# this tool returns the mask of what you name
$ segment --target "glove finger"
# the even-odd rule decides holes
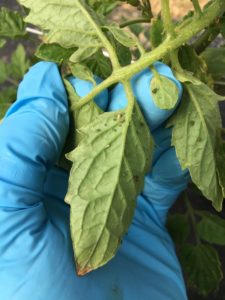
[[[164,152],[168,150],[171,146],[172,128],[165,128],[163,125],[161,126],[152,132],[153,137],[155,142],[153,156],[152,163],[154,166],[154,164]]]
[[[182,92],[182,87],[180,83],[174,76],[170,68],[164,64],[158,62],[153,65],[159,73],[165,76],[173,81],[176,85],[179,90],[179,99],[176,106],[172,109],[168,110],[158,108],[154,102],[150,90],[150,85],[153,75],[150,69],[146,69],[136,75],[131,79],[131,83],[135,97],[140,106],[141,110],[150,129],[153,130],[155,129],[165,122],[172,114],[178,105],[181,98]],[[115,88],[112,90],[110,100],[108,111],[113,111],[123,109],[127,106],[127,100],[125,92],[122,84],[117,84]]]
[[[18,90],[18,99],[8,111],[0,127],[0,159],[1,171],[0,176],[2,186],[7,182],[13,185],[20,187],[18,198],[24,199],[23,203],[29,203],[29,196],[28,190],[42,192],[47,170],[55,163],[59,156],[67,134],[69,123],[66,92],[61,79],[57,66],[52,63],[41,62],[32,67],[25,76]],[[15,198],[12,206],[22,205],[20,200],[18,204]],[[6,198],[7,206],[11,206]]]
[[[89,81],[82,80],[78,78],[70,76],[68,79],[72,85],[76,92],[80,97],[85,97],[88,93],[92,92],[91,91],[94,87],[93,83]],[[106,89],[104,90],[94,98],[95,103],[104,111],[105,111],[108,105],[108,90]],[[96,83],[96,85],[100,84],[103,80],[97,76],[94,76],[94,79]]]
[[[170,208],[174,203],[182,191],[185,190],[190,180],[190,175],[188,169],[182,170],[176,155],[174,146],[170,148],[163,152],[158,157],[155,161],[152,168],[151,172],[145,177],[144,188],[142,193],[146,200],[151,202],[155,209],[158,215],[159,219],[161,223],[165,224],[168,212]]]

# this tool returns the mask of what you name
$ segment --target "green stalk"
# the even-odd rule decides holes
[[[188,23],[182,30],[178,32],[176,38],[168,38],[159,46],[153,50],[149,53],[144,54],[139,60],[132,64],[118,69],[114,70],[111,76],[97,86],[86,96],[79,102],[79,106],[82,106],[90,101],[98,94],[103,90],[113,84],[126,80],[145,68],[151,65],[156,61],[161,59],[170,52],[171,52],[178,48],[199,32],[210,25],[216,17],[220,15],[225,12],[225,0],[215,0],[201,15],[199,18],[193,18],[192,22]]]
[[[175,38],[176,36],[175,29],[174,31],[174,26],[170,12],[169,1],[170,0],[161,0],[162,14],[162,18],[164,27],[164,31],[165,31],[168,38],[171,37]],[[181,68],[178,58],[178,51],[175,50],[168,54],[172,63],[173,68],[177,70],[180,70]]]
[[[119,25],[120,28],[123,28],[134,24],[141,23],[150,23],[150,19],[144,18],[137,18],[135,19],[129,20],[124,22]]]
[[[196,15],[199,16],[202,14],[202,11],[200,6],[198,0],[191,0],[192,3],[194,7]]]
[[[98,36],[107,50],[111,61],[112,63],[113,69],[115,69],[120,68],[120,64],[117,56],[113,47],[105,35],[102,31],[102,29],[95,23],[90,15],[82,5],[81,4],[80,9],[81,9],[83,13],[95,29]]]
[[[162,14],[162,18],[164,26],[164,30],[166,31],[167,35],[167,37],[171,37],[170,36],[174,38],[176,35],[174,29],[174,25],[172,21],[171,15],[170,13],[169,0],[161,0]]]

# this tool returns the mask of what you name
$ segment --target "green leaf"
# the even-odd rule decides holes
[[[132,59],[132,56],[130,51],[129,48],[126,47],[119,43],[120,42],[115,41],[115,47],[118,58],[121,65],[121,66],[125,66],[130,64]]]
[[[215,80],[218,79],[219,79],[225,76],[225,48],[208,48],[203,52],[201,56],[203,57],[206,62],[208,68],[208,72],[212,75]]]
[[[13,78],[17,80],[20,80],[24,75],[28,69],[30,65],[30,63],[28,59],[26,57],[26,53],[23,45],[21,44],[19,44],[14,52],[11,57],[10,73]]]
[[[201,212],[202,219],[201,220],[197,225],[197,230],[200,238],[210,243],[213,243],[219,245],[225,245],[225,220],[218,216],[212,214],[206,211],[205,212]]]
[[[129,25],[129,27],[132,32],[133,33],[138,37],[143,31],[144,30],[142,25],[138,24],[133,24]]]
[[[14,11],[12,11],[4,7],[2,7],[0,11],[0,37],[6,37],[11,38],[20,37],[26,35],[25,26],[22,17],[18,12]]]
[[[132,115],[132,120],[129,120],[123,110],[114,112],[104,113],[100,115],[91,123],[88,126],[80,128],[83,137],[77,148],[67,156],[73,163],[72,169],[70,175],[68,192],[65,200],[71,204],[71,229],[73,244],[76,256],[77,270],[78,274],[82,275],[103,265],[109,261],[115,254],[120,244],[122,237],[127,231],[132,219],[134,212],[136,198],[143,188],[144,174],[149,170],[153,145],[149,130],[140,111],[139,107],[135,103],[135,110]]]
[[[105,1],[99,0],[88,0],[88,4],[98,13],[104,15],[105,15],[111,12],[120,2],[121,1],[109,0],[103,0]]]
[[[86,80],[91,82],[95,85],[96,84],[94,79],[92,71],[84,64],[80,64],[78,63],[76,64],[70,64],[70,68],[73,75],[74,76],[79,78],[83,80]]]
[[[102,52],[103,51],[98,51],[97,53],[86,61],[86,64],[92,72],[94,74],[98,76],[103,79],[105,79],[109,77],[111,75],[112,71],[112,66],[109,58],[105,57]]]
[[[137,7],[140,3],[140,0],[123,0],[123,2],[126,2],[133,6]]]
[[[174,215],[170,215],[167,222],[167,227],[170,234],[173,240],[176,244],[183,244],[187,239],[190,231],[190,227],[186,216],[181,214],[172,214]]]
[[[190,286],[196,288],[201,295],[206,296],[211,292],[217,288],[223,277],[223,274],[221,268],[221,264],[218,255],[217,251],[212,247],[208,245],[204,245],[202,244],[195,246],[187,244],[184,244],[181,249],[179,255],[180,260],[184,271],[187,275],[188,282]]]
[[[8,88],[1,89],[0,94],[0,106],[1,104],[1,103],[12,105],[10,104],[16,100],[17,87],[16,86],[12,86],[10,87],[6,87]]]
[[[6,62],[5,62],[2,60],[0,60],[0,84],[4,83],[8,77],[8,73],[9,74]]]
[[[72,56],[71,54],[70,61],[76,63],[83,61],[87,59],[98,51],[98,49],[96,48],[81,48],[83,49],[78,49]]]
[[[92,9],[86,5],[84,0],[78,0],[71,3],[59,0],[50,3],[45,0],[34,1],[32,0],[19,0],[20,3],[31,10],[25,21],[40,27],[46,32],[45,40],[49,43],[56,43],[65,48],[77,47],[78,49],[71,57],[71,61],[75,62],[79,62],[91,56],[100,48],[104,46],[104,45],[101,39],[101,31],[99,26],[98,28],[99,19]]]
[[[0,48],[1,48],[6,44],[6,40],[5,39],[1,39],[0,37]]]
[[[225,170],[224,166],[225,158],[225,142],[221,136],[222,132],[219,131],[217,136],[216,151],[217,149],[216,154],[217,164],[219,179],[220,185],[222,189],[223,197],[224,199],[225,197]],[[221,130],[224,131],[224,129]]]
[[[68,171],[70,171],[72,164],[65,156],[68,152],[70,152],[75,149],[82,139],[83,135],[79,128],[86,126],[92,122],[98,115],[102,113],[102,110],[96,105],[94,101],[88,103],[79,108],[76,108],[76,105],[81,101],[81,97],[77,94],[74,88],[68,80],[64,78],[64,83],[66,88],[68,97],[70,111],[70,123],[69,132],[60,158],[58,164],[60,167]]]
[[[159,18],[155,19],[154,17],[151,22],[150,35],[150,39],[151,47],[154,48],[155,48],[161,44],[164,38],[164,29],[162,20]]]
[[[208,86],[194,78],[193,83],[184,83],[185,90],[183,96],[183,98],[176,115],[173,118],[173,124],[172,143],[175,147],[177,156],[183,169],[189,168],[192,180],[201,191],[205,197],[212,201],[214,207],[218,210],[222,210],[223,194],[223,186],[221,186],[220,173],[220,169],[218,165],[217,154],[217,139],[218,129],[222,127],[220,114],[218,105],[218,101],[223,99],[222,97],[214,93]],[[192,79],[191,75],[186,75],[186,81],[191,81]],[[180,80],[179,74],[176,73],[178,80]]]
[[[179,61],[181,64],[182,68],[192,73],[193,77],[194,76],[208,85],[208,86],[213,87],[213,81],[210,75],[208,74],[207,65],[204,58],[202,56],[198,56],[196,52],[192,47],[188,45],[185,45],[181,47],[180,46],[178,54],[179,56]]]
[[[3,118],[6,112],[11,105],[11,103],[1,103],[0,101],[0,120]]]
[[[166,77],[154,71],[154,75],[152,80],[150,84],[151,92],[153,99],[154,103],[161,109],[172,109],[176,104],[179,98],[179,92],[178,88],[174,82]]]
[[[225,17],[223,17],[221,21],[221,26],[220,24],[221,28],[220,26],[220,31],[223,37],[225,38]]]
[[[55,62],[60,64],[64,61],[68,61],[70,57],[76,50],[76,48],[69,48],[67,49],[60,46],[59,44],[54,43],[52,44],[41,44],[38,48],[35,53],[36,56],[42,60],[50,61]]]
[[[118,27],[114,26],[105,26],[102,28],[104,28],[110,31],[116,40],[121,44],[126,47],[132,47],[136,45],[136,43],[128,33],[122,29]]]

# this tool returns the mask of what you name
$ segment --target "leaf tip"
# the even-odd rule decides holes
[[[84,268],[80,266],[77,264],[76,265],[77,275],[81,277],[82,276],[83,276],[92,271],[93,271],[93,269],[89,267],[84,267]]]

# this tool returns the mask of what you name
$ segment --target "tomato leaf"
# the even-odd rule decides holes
[[[174,82],[166,77],[160,74],[156,73],[156,71],[154,71],[154,75],[150,85],[152,97],[154,102],[159,108],[164,109],[172,109],[176,104],[179,98],[179,92],[178,88]]]
[[[183,244],[187,239],[190,232],[190,227],[186,216],[181,214],[173,214],[169,216],[167,223],[167,227],[171,236],[173,240],[176,244]]]
[[[135,46],[136,43],[128,33],[122,29],[118,27],[114,26],[105,26],[102,28],[104,28],[110,31],[116,40],[121,44],[126,47],[130,47]]]
[[[225,76],[225,48],[208,48],[203,52],[201,56],[204,58],[207,64],[208,70],[208,72],[212,75],[214,79],[219,79]]]
[[[88,4],[98,13],[104,15],[105,15],[111,12],[120,2],[121,1],[109,0],[103,0],[105,1],[99,0],[88,0]]]
[[[100,36],[99,37],[100,28],[98,16],[95,13],[83,0],[73,1],[72,6],[69,2],[65,2],[58,0],[49,3],[44,0],[37,1],[29,0],[19,0],[19,3],[30,9],[30,12],[24,20],[40,27],[46,32],[45,39],[47,43],[56,43],[65,48],[77,47],[78,49],[71,55],[71,61],[75,62],[79,62],[91,56],[100,48],[104,46]],[[51,19],[51,22],[46,21]]]
[[[0,37],[14,38],[17,37],[25,36],[26,34],[25,28],[25,24],[23,20],[21,15],[18,12],[9,10],[8,8],[2,7],[0,10]]]
[[[197,289],[199,293],[203,295],[203,296],[207,296],[209,293],[217,288],[223,277],[223,273],[222,273],[220,260],[217,251],[211,246],[202,244],[195,246],[187,244],[184,244],[180,250],[179,255],[182,265],[184,271],[188,276],[188,281],[189,285]]]
[[[151,47],[154,48],[155,48],[161,44],[164,38],[164,32],[163,23],[161,19],[159,18],[153,18],[151,22],[150,35],[150,39]]]
[[[26,53],[23,45],[21,44],[19,44],[16,49],[13,53],[11,59],[10,69],[10,73],[11,75],[14,79],[19,80],[23,77],[25,73],[28,69],[30,65],[30,63],[28,59],[26,57]]]
[[[7,66],[7,64],[2,60],[0,60],[0,84],[5,82],[8,77],[9,73]]]
[[[103,79],[104,79],[110,76],[112,72],[112,66],[110,61],[109,58],[105,57],[102,52],[103,51],[97,51],[96,54],[91,57],[86,61],[85,62],[88,67],[92,72],[94,74],[98,76]]]
[[[149,130],[136,103],[132,120],[128,120],[125,111],[119,111],[101,114],[92,122],[88,126],[80,128],[83,137],[78,147],[67,156],[73,163],[70,176],[68,192],[65,200],[71,204],[71,228],[73,244],[76,256],[77,270],[78,274],[82,275],[103,265],[109,261],[115,254],[119,246],[123,236],[127,231],[133,217],[135,206],[135,201],[143,186],[144,174],[149,170],[151,153],[153,148],[153,144]]]
[[[210,243],[213,243],[219,245],[225,245],[225,220],[218,216],[212,214],[206,211],[205,212],[201,212],[202,219],[201,220],[197,225],[197,230],[200,238]]]
[[[179,60],[181,64],[182,67],[186,70],[192,73],[193,77],[194,76],[211,87],[213,87],[213,81],[211,77],[208,73],[207,66],[207,64],[203,56],[198,56],[194,48],[188,45],[186,45],[179,48],[179,53],[178,51],[179,56]]]
[[[64,61],[65,61],[69,60],[70,56],[76,51],[76,48],[69,48],[67,49],[62,47],[58,44],[54,43],[50,44],[41,44],[36,51],[35,54],[37,57],[43,60],[55,62],[60,64],[61,63]]]
[[[0,48],[1,48],[6,44],[6,40],[1,38],[0,39]]]
[[[84,64],[78,63],[76,64],[70,64],[70,68],[73,75],[74,76],[79,78],[83,80],[86,80],[92,82],[95,86],[95,81],[93,76],[94,76],[91,70]]]
[[[64,82],[66,89],[68,97],[70,111],[70,123],[69,132],[62,153],[58,162],[58,165],[65,170],[70,171],[71,169],[72,163],[65,157],[66,153],[73,151],[77,147],[84,136],[80,130],[83,126],[87,126],[100,114],[104,112],[96,105],[94,101],[92,101],[81,107],[77,108],[76,109],[76,105],[81,101],[81,97],[77,93],[74,88],[71,84],[68,79],[64,79]]]
[[[175,147],[177,156],[183,169],[189,168],[190,173],[193,181],[201,191],[205,197],[212,201],[214,207],[219,211],[222,209],[223,195],[223,191],[224,187],[220,179],[222,175],[220,169],[217,154],[217,137],[218,129],[222,127],[220,114],[218,105],[218,101],[223,99],[222,97],[216,94],[206,85],[195,78],[192,81],[192,76],[182,74],[182,76],[177,75],[178,80],[183,81],[186,75],[186,82],[184,83],[185,91],[183,95],[183,99],[176,114],[172,119],[173,126],[172,139],[172,143]]]

